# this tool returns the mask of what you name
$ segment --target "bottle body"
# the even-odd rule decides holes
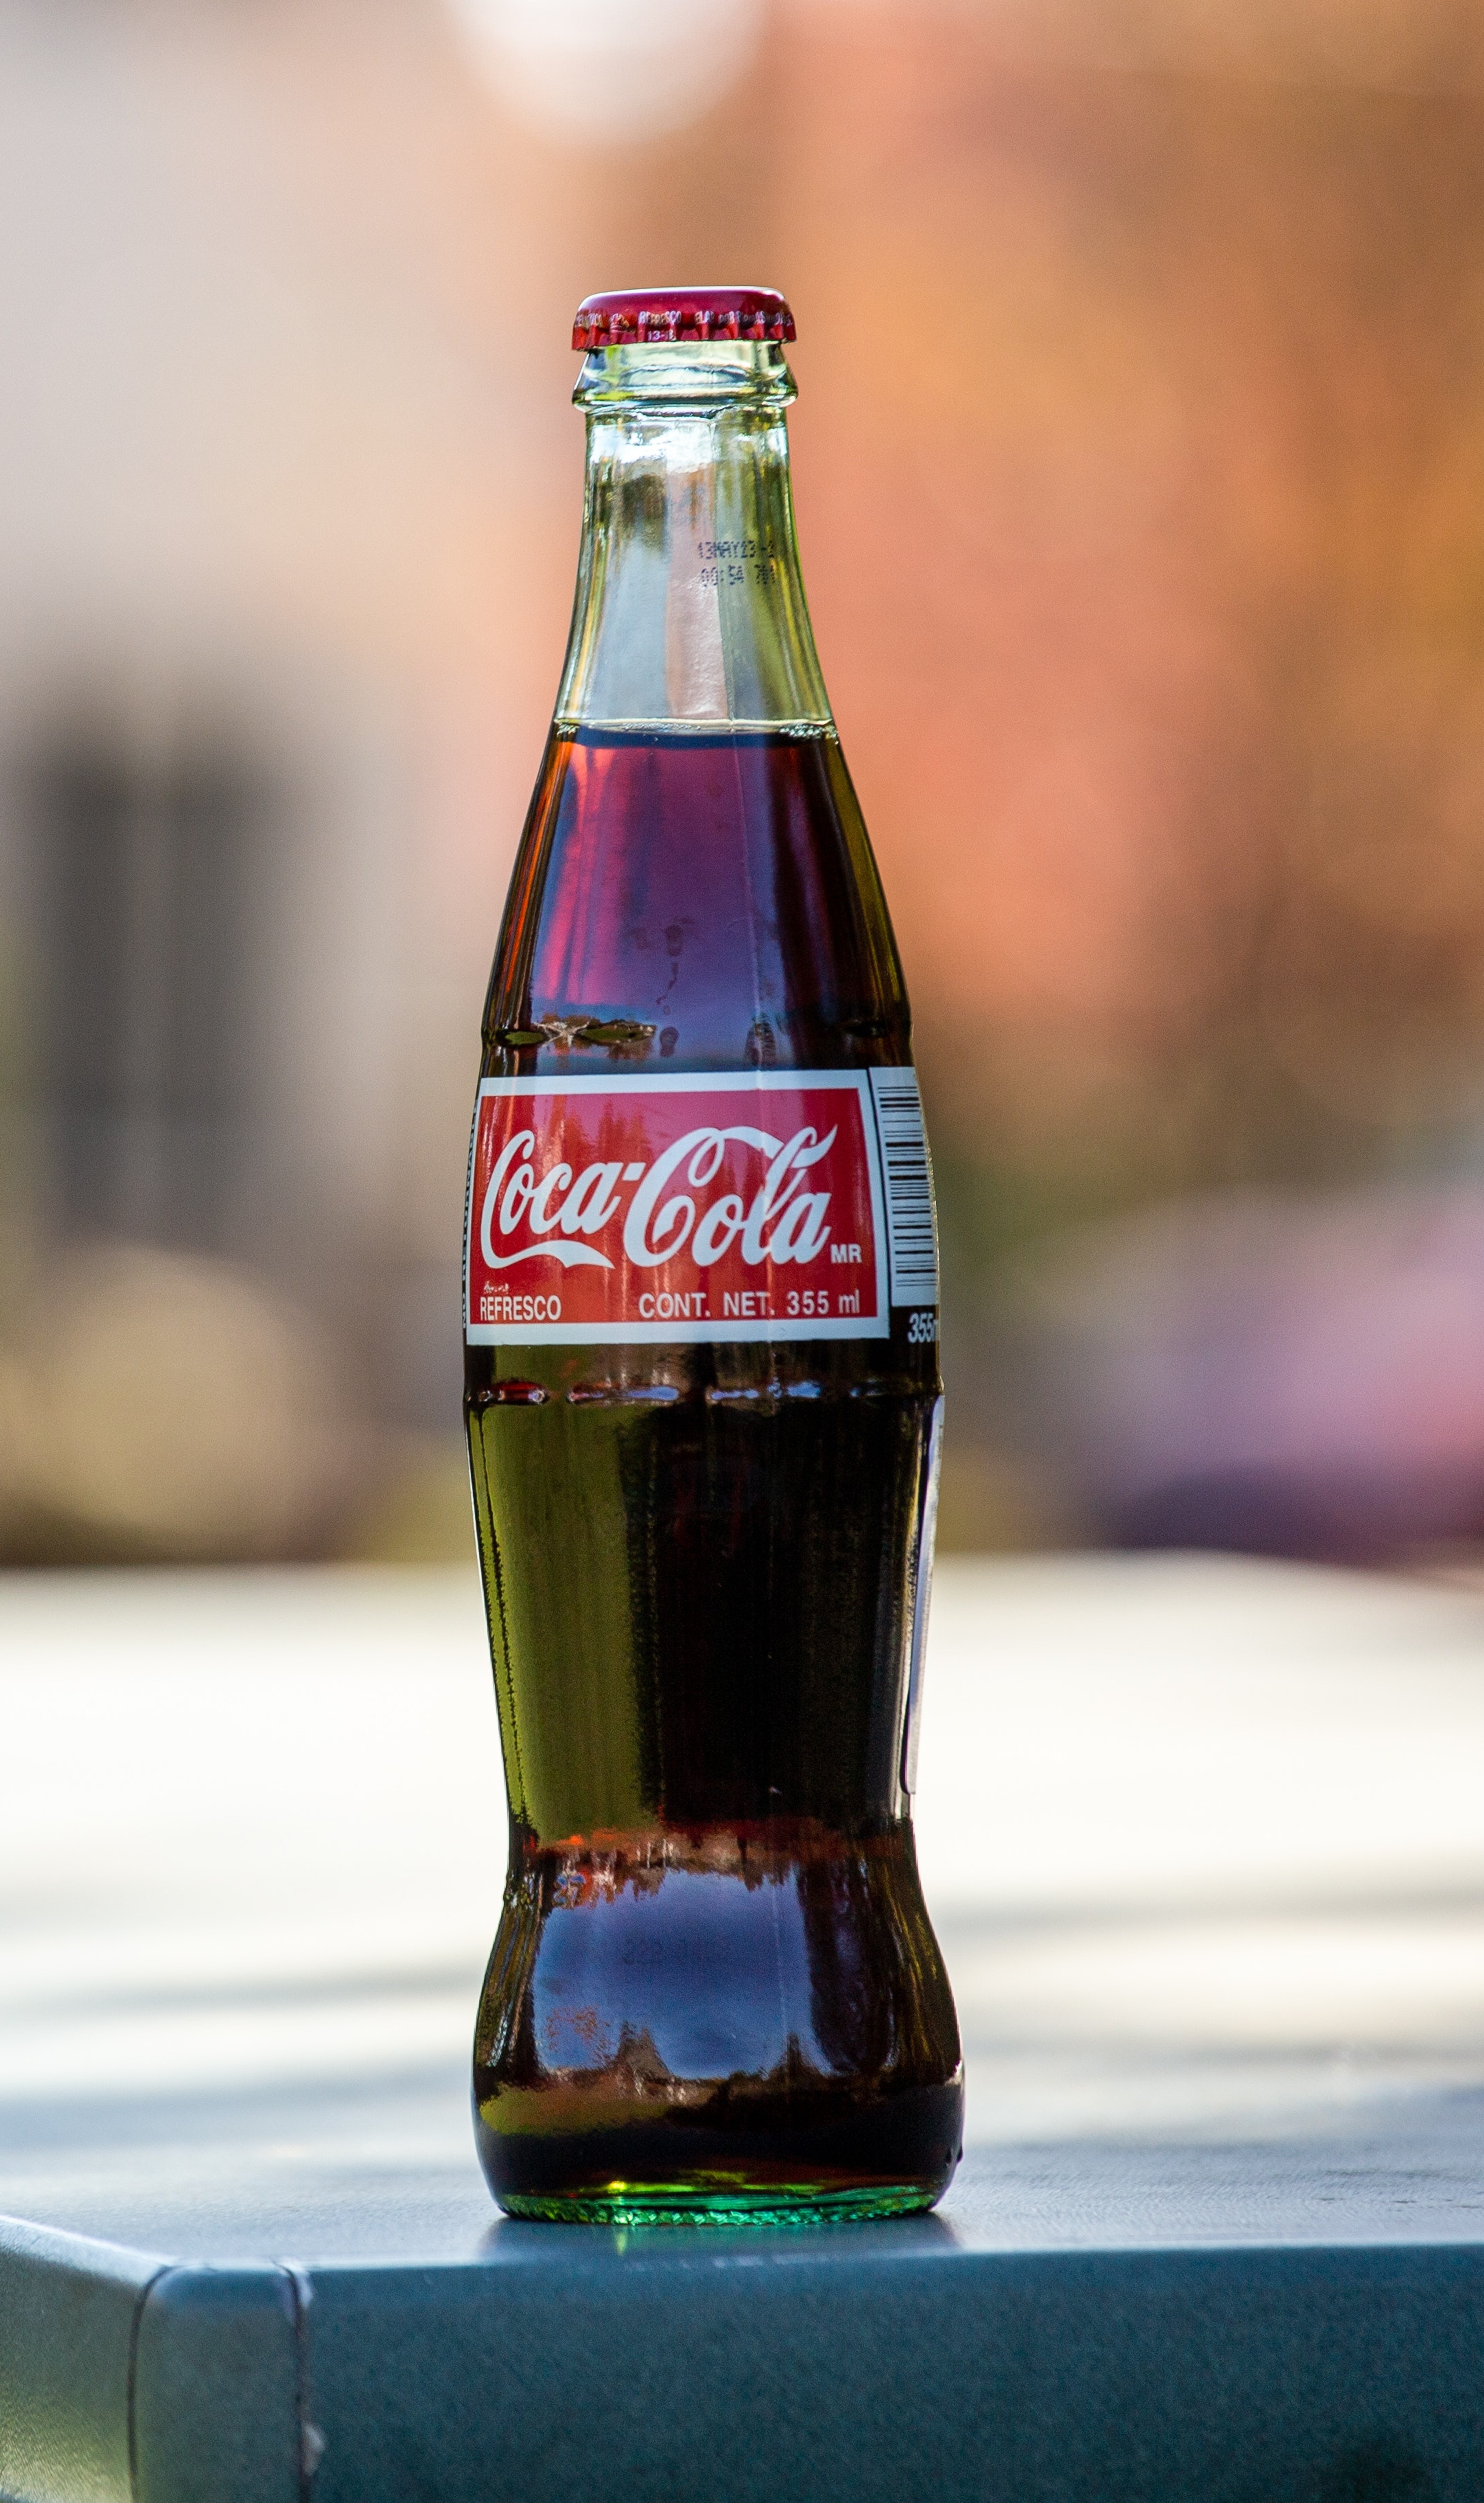
[[[674,716],[675,599],[717,564],[759,568],[741,588],[771,611],[775,587],[756,556],[717,560],[667,526],[664,718],[615,721],[558,714],[518,861],[490,991],[469,1199],[466,1411],[511,1819],[510,1878],[475,2033],[475,2134],[492,2191],[513,2213],[601,2219],[808,2218],[928,2206],[949,2178],[959,2148],[962,2081],[951,1998],[918,1888],[910,1820],[910,1701],[925,1600],[940,1389],[907,1005],[874,863],[827,710],[786,722]]]

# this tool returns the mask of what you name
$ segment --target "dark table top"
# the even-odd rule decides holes
[[[936,1604],[919,1821],[923,1867],[964,2021],[971,2086],[968,2159],[934,2217],[812,2231],[611,2233],[499,2222],[473,2165],[466,2100],[468,2024],[500,1891],[498,1756],[475,1595],[467,1575],[33,1577],[0,1585],[0,1703],[10,1743],[0,1862],[0,2494],[33,2503],[559,2503],[699,2496],[825,2503],[920,2491],[1015,2503],[1478,2503],[1484,2464],[1484,1609],[1472,1594],[1192,1560],[1051,1560],[949,1570]]]

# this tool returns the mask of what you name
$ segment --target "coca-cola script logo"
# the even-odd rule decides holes
[[[884,1336],[888,1327],[878,1140],[868,1080],[852,1073],[760,1074],[737,1077],[488,1080],[481,1086],[472,1142],[466,1262],[466,1337],[477,1344]]]

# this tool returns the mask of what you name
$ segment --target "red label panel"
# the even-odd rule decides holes
[[[466,1336],[474,1343],[752,1340],[886,1335],[889,1324],[878,1132],[868,1080],[857,1073],[761,1073],[741,1077],[488,1080],[481,1086],[472,1141],[466,1273]]]

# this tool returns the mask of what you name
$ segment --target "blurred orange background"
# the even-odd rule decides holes
[[[1484,1534],[1484,19],[1453,0],[1299,0],[1286,9],[1179,0],[0,0],[0,1547],[13,1561],[468,1551],[457,1432],[459,1232],[477,1021],[501,899],[560,670],[576,550],[582,463],[569,314],[592,288],[738,278],[783,287],[799,319],[794,450],[802,548],[825,671],[885,877],[915,1007],[945,1224],[949,1544],[1191,1543],[1381,1560],[1469,1560]]]

